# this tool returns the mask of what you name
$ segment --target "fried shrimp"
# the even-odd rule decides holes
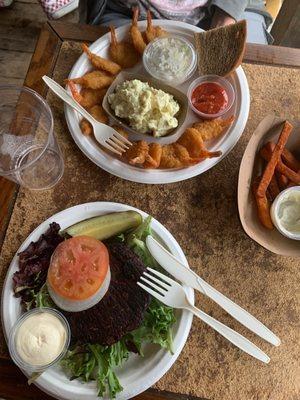
[[[114,62],[101,57],[91,52],[86,44],[82,44],[82,48],[83,50],[87,55],[91,63],[95,68],[106,71],[113,75],[118,74],[121,70],[121,66]]]
[[[137,52],[132,44],[124,41],[118,42],[117,39],[115,30],[114,26],[110,26],[111,34],[111,42],[109,50],[109,53],[112,60],[123,68],[131,68],[139,62],[140,56],[138,52]]]
[[[173,143],[168,145],[164,145],[162,148],[162,153],[160,165],[160,168],[166,169],[173,168],[178,168],[185,167],[191,165],[197,164],[201,159],[197,158],[191,158],[186,148],[178,143]]]
[[[129,163],[129,164],[133,165],[140,164],[144,164],[146,157],[148,153],[149,149],[148,143],[142,140],[143,141],[138,141],[133,143],[133,144],[124,154],[124,156]]]
[[[194,157],[203,159],[207,158],[211,158],[220,156],[223,153],[220,151],[211,152],[206,149],[201,135],[195,128],[187,128],[183,135],[179,138],[178,143],[185,147],[189,153],[190,157]]]
[[[101,71],[92,71],[78,78],[74,78],[67,80],[68,83],[71,82],[78,84],[86,88],[95,89],[100,89],[107,88],[113,82],[114,78],[114,77],[108,75]]]
[[[147,12],[147,27],[145,32],[145,36],[148,44],[150,42],[153,40],[158,37],[166,36],[167,32],[162,28],[159,26],[153,26],[151,13],[149,9]]]
[[[142,35],[142,34],[139,29],[137,24],[138,20],[139,12],[139,8],[134,6],[133,10],[133,14],[132,23],[130,29],[130,34],[134,48],[139,54],[143,54],[144,51],[146,47],[146,44]]]
[[[108,123],[108,117],[102,106],[103,105],[95,105],[88,110],[91,115],[98,121],[103,123],[106,124]],[[93,129],[91,124],[84,118],[80,121],[80,127],[84,135],[89,136],[93,134]]]
[[[147,155],[146,156],[146,160],[143,166],[147,169],[150,168],[158,168],[160,164],[162,155],[162,147],[160,144],[156,143],[151,143],[149,146],[149,150]]]
[[[122,127],[118,125],[112,125],[113,130],[114,129],[125,138],[128,139],[129,135],[127,131]]]
[[[234,119],[234,116],[229,117],[231,118],[225,119],[220,119],[208,120],[195,123],[191,126],[195,129],[200,133],[203,140],[204,141],[210,140],[218,137],[224,132],[225,128],[229,127],[232,123]]]
[[[70,81],[68,84],[70,88],[73,98],[81,105],[85,108],[87,109],[92,107],[97,104],[101,104],[106,92],[106,89],[96,89],[84,88],[79,92],[74,82]]]

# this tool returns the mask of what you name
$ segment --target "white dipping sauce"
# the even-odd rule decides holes
[[[25,362],[34,366],[47,365],[56,359],[62,352],[67,339],[67,332],[65,327],[59,318],[48,312],[43,312],[41,313],[33,314],[27,317],[17,330],[15,340],[16,350],[20,358]]]
[[[281,200],[278,206],[277,214],[277,218],[280,225],[285,229],[290,232],[294,234],[300,234],[300,191],[293,190],[286,193],[286,194]]]
[[[149,73],[156,78],[171,83],[175,80],[178,84],[183,82],[191,76],[196,67],[197,57],[193,46],[189,41],[182,37],[172,36],[157,38],[149,44],[145,50],[143,57],[144,66]]]

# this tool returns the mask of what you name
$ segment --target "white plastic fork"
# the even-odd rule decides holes
[[[111,127],[98,121],[91,115],[62,87],[56,82],[52,79],[44,75],[42,79],[52,91],[66,103],[82,115],[86,119],[90,122],[93,128],[95,138],[99,143],[107,149],[116,154],[121,155],[132,145],[132,143]]]
[[[184,288],[179,283],[159,272],[149,267],[147,269],[148,272],[144,272],[137,284],[151,295],[163,303],[174,308],[185,309],[191,312],[218,332],[237,347],[257,359],[265,363],[269,363],[270,359],[265,353],[254,344],[243,336],[235,331],[202,311],[193,305],[191,303],[187,297]],[[141,283],[142,280],[145,283]]]

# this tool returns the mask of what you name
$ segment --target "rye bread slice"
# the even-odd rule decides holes
[[[237,68],[241,63],[244,55],[247,32],[247,25],[245,19],[234,24],[231,24],[224,27],[217,28],[207,31],[194,34],[195,38],[196,46],[198,57],[198,70],[200,75],[206,75],[213,74],[221,76],[227,76]]]

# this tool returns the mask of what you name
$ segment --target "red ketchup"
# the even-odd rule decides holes
[[[228,96],[226,90],[219,84],[212,82],[204,82],[195,88],[192,93],[191,98],[192,103],[195,108],[200,112],[207,114],[216,114],[223,110],[227,107],[228,103]]]

